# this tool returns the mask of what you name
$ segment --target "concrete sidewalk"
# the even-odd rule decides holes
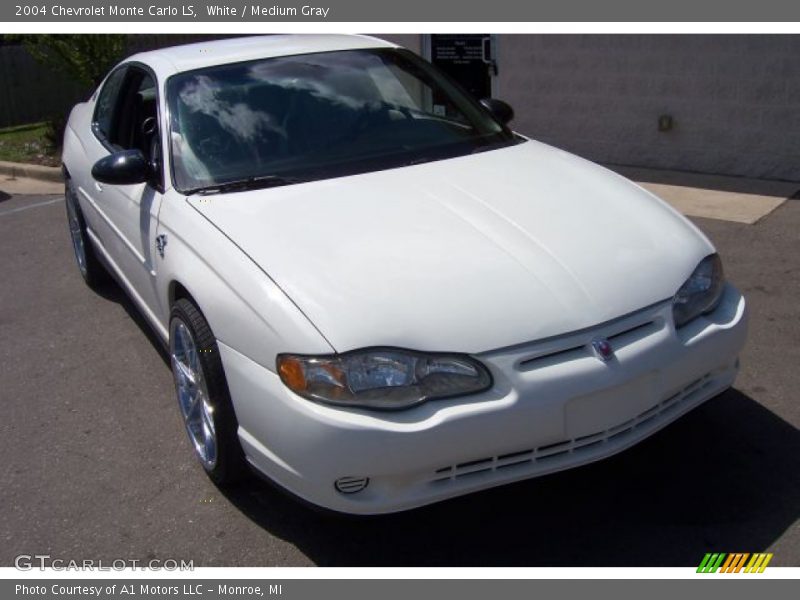
[[[612,166],[611,169],[627,177],[666,201],[683,214],[693,217],[702,217],[748,224],[754,224],[800,191],[800,182],[787,182],[668,171],[619,166]],[[0,161],[0,196],[58,194],[64,193],[60,168],[4,162]]]
[[[12,196],[21,194],[28,195],[57,194],[63,193],[64,189],[61,169],[57,167],[49,167],[29,164],[0,161],[0,193]]]
[[[748,224],[753,224],[776,209],[788,199],[797,195],[800,190],[800,182],[793,182],[751,179],[745,178],[619,166],[610,166],[611,169],[632,180],[669,203],[680,212],[687,216],[708,218]]]
[[[675,208],[687,216],[711,218],[749,224],[753,224],[780,206],[788,198],[728,192],[688,187],[640,182],[642,186],[669,203]]]

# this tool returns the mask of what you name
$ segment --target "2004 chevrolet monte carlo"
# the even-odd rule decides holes
[[[243,478],[250,466],[298,497],[334,511],[365,514],[392,512],[588,463],[626,449],[732,385],[746,333],[745,300],[724,278],[719,256],[703,234],[658,198],[602,167],[510,131],[511,107],[497,100],[476,101],[422,58],[392,44],[364,36],[308,35],[243,38],[169,48],[135,55],[114,68],[91,98],[72,110],[63,149],[69,229],[80,272],[91,286],[113,273],[169,349],[180,411],[198,460],[217,484]]]

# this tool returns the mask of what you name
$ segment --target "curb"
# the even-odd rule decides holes
[[[22,163],[0,161],[0,174],[14,178],[19,177],[28,178],[43,181],[58,183],[63,182],[63,175],[60,167],[51,167]]]

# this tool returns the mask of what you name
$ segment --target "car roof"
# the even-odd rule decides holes
[[[318,34],[303,34],[283,35],[273,35],[240,37],[169,47],[135,54],[123,62],[136,61],[149,65],[162,79],[178,72],[188,71],[209,66],[282,56],[341,50],[384,47],[396,47],[396,45],[373,37],[362,35]]]

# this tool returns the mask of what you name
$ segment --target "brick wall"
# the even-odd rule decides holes
[[[800,36],[762,35],[500,35],[498,39],[499,77],[497,95],[513,104],[517,117],[513,124],[518,131],[599,162],[766,178],[800,180]],[[674,130],[659,133],[656,121],[661,114],[673,115]]]

